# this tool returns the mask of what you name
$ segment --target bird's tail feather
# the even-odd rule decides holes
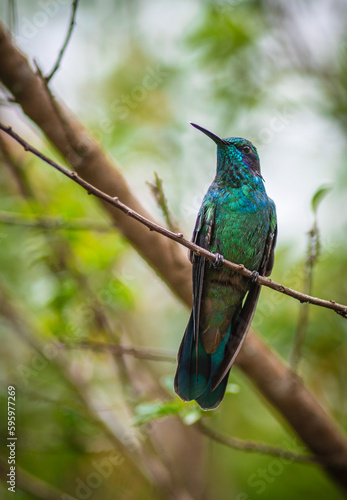
[[[208,382],[210,371],[210,357],[205,351],[200,341],[196,351],[196,343],[194,339],[194,325],[193,314],[191,314],[178,354],[178,365],[174,383],[175,391],[184,401],[189,401],[197,397],[202,394]],[[198,370],[197,367],[197,355],[198,357]]]
[[[193,315],[191,315],[178,354],[178,365],[174,382],[175,391],[183,400],[188,401],[195,399],[202,409],[212,409],[218,406],[224,395],[228,378],[228,373],[218,386],[211,392],[211,382],[224,356],[225,347],[230,333],[230,326],[228,332],[217,349],[214,354],[207,354],[200,339],[198,341],[198,349],[196,349],[196,342],[194,338],[194,324]],[[195,357],[198,356],[198,361]]]
[[[208,382],[203,393],[199,397],[195,398],[200,407],[205,410],[211,410],[216,408],[221,402],[224,396],[228,380],[229,370],[219,384],[214,390],[211,390],[211,385],[217,371],[223,359],[227,342],[230,335],[231,326],[229,326],[228,332],[224,337],[221,343],[217,349],[213,354],[209,355],[211,358],[211,367]]]

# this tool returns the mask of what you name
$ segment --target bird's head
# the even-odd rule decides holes
[[[259,157],[255,147],[251,142],[245,139],[236,137],[222,138],[198,125],[191,123],[191,125],[198,129],[213,140],[217,145],[217,177],[221,177],[236,186],[241,185],[252,177],[260,177],[262,180]]]

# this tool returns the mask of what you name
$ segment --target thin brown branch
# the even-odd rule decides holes
[[[70,343],[60,342],[58,346],[65,349],[85,348],[97,351],[108,351],[120,356],[125,355],[129,355],[136,358],[154,361],[158,361],[176,363],[176,357],[175,353],[166,352],[152,349],[135,347],[103,342],[92,341],[86,340],[88,341],[82,341]]]
[[[88,193],[94,195],[119,209],[128,216],[138,221],[150,229],[170,239],[175,241],[193,251],[196,255],[200,255],[213,262],[215,262],[217,258],[215,254],[207,250],[184,238],[182,233],[175,233],[151,221],[133,210],[118,199],[118,197],[113,197],[100,190],[80,177],[76,172],[73,172],[55,162],[32,146],[9,127],[0,123],[0,129],[9,135],[23,146],[24,150],[30,152],[84,188]],[[298,300],[302,303],[309,303],[336,311],[339,314],[347,318],[347,306],[339,304],[332,300],[329,301],[314,297],[308,295],[289,288],[262,276],[258,276],[256,283],[259,285],[265,286]],[[225,260],[223,264],[226,267],[246,277],[252,277],[252,271],[245,268],[243,264],[238,264]]]
[[[254,453],[259,453],[271,455],[292,461],[310,464],[314,464],[319,462],[318,457],[307,455],[273,446],[262,443],[242,440],[234,437],[226,436],[216,431],[205,425],[201,420],[193,425],[200,432],[209,438],[225,446]]]
[[[56,62],[52,70],[49,75],[45,77],[45,79],[47,83],[48,84],[54,75],[57,70],[58,70],[61,63],[62,58],[70,40],[75,24],[75,20],[77,11],[78,4],[78,0],[73,0],[71,12],[71,17],[69,27],[62,47],[60,51]]]

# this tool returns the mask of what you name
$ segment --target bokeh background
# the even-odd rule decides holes
[[[347,8],[346,1],[225,0],[203,1],[80,0],[73,35],[60,67],[50,85],[55,96],[66,104],[90,130],[107,154],[117,160],[134,193],[158,221],[165,222],[148,184],[154,180],[154,171],[161,177],[172,217],[184,235],[190,236],[202,198],[215,173],[215,146],[188,124],[191,120],[223,136],[245,136],[258,147],[267,191],[277,205],[279,234],[273,279],[301,291],[305,285],[308,233],[316,219],[320,240],[320,254],[313,268],[313,295],[346,303],[346,254]],[[142,452],[158,463],[158,476],[170,461],[165,454],[165,442],[181,438],[175,424],[153,440],[153,421],[171,419],[166,415],[174,412],[186,427],[203,418],[209,426],[231,436],[303,452],[305,448],[235,366],[224,402],[215,412],[203,415],[194,404],[184,405],[173,393],[174,362],[140,360],[84,348],[64,350],[65,359],[75,376],[73,385],[62,365],[38,356],[34,348],[38,341],[53,351],[58,343],[104,340],[176,354],[189,313],[120,234],[111,228],[101,206],[78,187],[10,142],[5,143],[13,163],[11,167],[2,152],[0,176],[0,331],[1,433],[6,434],[6,396],[9,383],[17,387],[18,466],[26,471],[28,488],[18,489],[16,499],[39,498],[30,491],[30,481],[41,480],[62,492],[55,498],[128,499],[165,498],[145,477]],[[191,498],[246,499],[344,498],[317,466],[279,460],[272,456],[227,448],[205,439],[197,457],[193,457],[187,475],[200,476],[201,491]],[[298,373],[325,409],[346,429],[347,322],[335,313],[311,306]],[[35,58],[45,75],[52,69],[68,29],[72,2],[60,0],[18,0],[1,2],[0,19],[13,30],[15,41],[32,62]],[[253,325],[286,362],[290,360],[302,305],[293,300],[264,288]],[[1,118],[50,156],[62,160],[17,107],[7,101],[8,93],[1,89]],[[109,474],[103,475],[94,465],[108,459],[113,448],[102,422],[123,438],[125,448],[134,450],[140,464],[135,467],[120,449]],[[71,230],[24,225],[40,216],[71,222]],[[314,216],[311,201],[321,186],[329,186]],[[153,377],[163,390],[155,394],[150,390]],[[17,224],[6,219],[7,212],[18,214]],[[142,384],[128,378],[129,365]],[[10,494],[2,481],[0,491],[5,499]],[[177,469],[177,482],[187,481]]]

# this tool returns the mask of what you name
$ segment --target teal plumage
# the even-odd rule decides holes
[[[175,380],[175,391],[185,401],[195,399],[203,409],[213,409],[220,403],[224,395],[230,369],[241,347],[253,317],[261,288],[251,280],[236,273],[227,268],[212,264],[201,256],[191,255],[193,266],[193,309],[178,354],[178,364]],[[232,138],[222,139],[202,127],[192,124],[217,143],[217,171],[216,176],[205,196],[197,218],[192,241],[218,255],[220,262],[223,258],[241,264],[257,273],[268,276],[272,271],[277,230],[275,203],[267,196],[260,171],[259,158],[255,147],[247,140],[240,138]]]

